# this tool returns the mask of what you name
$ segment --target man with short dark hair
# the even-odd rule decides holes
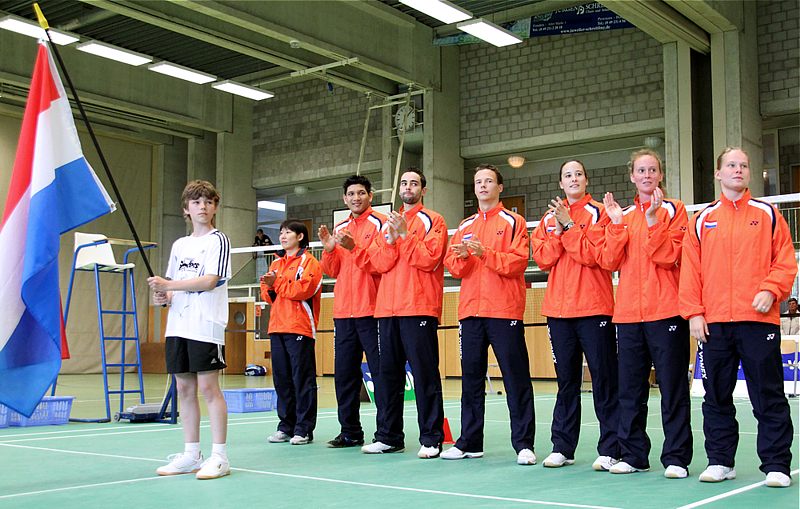
[[[529,240],[525,218],[504,208],[499,197],[503,189],[501,173],[494,165],[479,165],[474,176],[474,189],[479,205],[479,211],[463,220],[453,237],[444,263],[453,277],[462,279],[458,313],[460,354],[462,368],[461,435],[454,446],[440,455],[445,460],[483,457],[485,400],[484,379],[487,369],[488,347],[492,346],[503,375],[511,424],[511,440],[519,465],[532,465],[536,463],[533,444],[535,428],[532,385],[523,322],[526,298],[524,274],[529,260]]]
[[[334,290],[334,377],[341,433],[327,444],[333,448],[342,448],[364,445],[364,434],[359,417],[362,357],[365,353],[375,389],[376,420],[380,422],[383,410],[383,392],[380,382],[380,364],[377,320],[373,317],[380,276],[367,257],[367,249],[380,234],[387,217],[371,209],[373,195],[369,179],[360,175],[353,175],[345,180],[343,186],[343,201],[350,211],[350,216],[335,225],[332,234],[325,225],[320,226],[318,233],[324,248],[321,261],[323,271],[336,279]]]
[[[424,459],[438,457],[441,451],[444,417],[441,380],[439,371],[438,324],[442,312],[444,271],[442,261],[447,242],[447,227],[441,215],[423,206],[422,199],[427,190],[425,177],[418,168],[409,168],[401,175],[399,187],[403,207],[401,211],[393,211],[387,220],[383,230],[370,248],[369,261],[382,274],[374,316],[379,319],[380,381],[386,391],[386,409],[383,420],[379,423],[375,441],[361,448],[364,453],[371,454],[398,452],[404,450],[403,416],[403,402],[406,360],[410,364],[414,379],[421,447],[417,456]]]

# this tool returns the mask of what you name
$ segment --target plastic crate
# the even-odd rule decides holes
[[[24,427],[48,425],[62,425],[68,423],[74,397],[70,396],[57,396],[55,397],[45,396],[36,408],[31,417],[26,417],[14,411],[9,411],[8,424],[12,426]]]
[[[242,413],[270,411],[275,409],[277,405],[277,395],[274,388],[244,388],[238,389],[224,390],[223,393],[225,398],[229,413]]]
[[[8,427],[8,416],[10,411],[7,406],[6,408],[4,405],[0,404],[0,428],[3,428]]]

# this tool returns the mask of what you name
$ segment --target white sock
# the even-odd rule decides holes
[[[214,443],[212,445],[212,454],[216,454],[222,457],[223,458],[227,459],[227,448],[225,443],[220,444]]]
[[[185,453],[190,453],[193,457],[198,458],[200,457],[201,453],[200,443],[198,442],[196,443],[185,443]]]

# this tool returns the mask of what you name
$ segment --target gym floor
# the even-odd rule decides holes
[[[357,448],[332,450],[324,443],[338,433],[332,377],[320,377],[320,409],[314,444],[303,446],[266,443],[266,436],[277,428],[276,412],[230,414],[228,443],[233,473],[219,480],[199,481],[190,476],[158,477],[154,472],[169,454],[182,450],[181,425],[114,423],[71,423],[67,425],[0,429],[0,455],[7,470],[0,480],[0,507],[28,508],[57,507],[103,508],[118,505],[124,507],[305,507],[474,507],[675,508],[798,508],[798,399],[790,399],[795,432],[792,487],[784,489],[765,488],[755,452],[756,426],[748,400],[736,400],[741,435],[734,480],[716,484],[700,483],[696,478],[706,465],[703,447],[701,400],[692,398],[695,457],[687,480],[665,480],[658,458],[662,437],[657,389],[651,392],[648,430],[653,444],[650,472],[616,475],[591,470],[598,430],[589,393],[583,395],[583,420],[581,440],[574,465],[556,469],[544,469],[540,463],[550,451],[549,430],[556,384],[534,381],[537,429],[536,448],[539,465],[519,466],[509,442],[509,420],[504,395],[487,395],[485,457],[458,461],[418,460],[416,412],[413,402],[405,402],[406,452],[387,455],[363,455]],[[105,414],[99,375],[63,375],[59,380],[58,394],[76,396],[71,417],[97,417]],[[444,381],[445,412],[454,435],[458,437],[460,380]],[[272,386],[270,377],[223,376],[223,388]],[[146,375],[147,402],[160,402],[167,381],[166,375]],[[368,437],[374,432],[374,406],[364,402],[361,416]],[[208,422],[204,417],[200,436],[206,454],[210,453]],[[494,381],[495,389],[502,389],[501,381]]]

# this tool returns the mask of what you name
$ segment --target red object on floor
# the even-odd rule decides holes
[[[448,419],[445,416],[443,424],[443,431],[444,435],[443,444],[454,444],[454,442]]]

